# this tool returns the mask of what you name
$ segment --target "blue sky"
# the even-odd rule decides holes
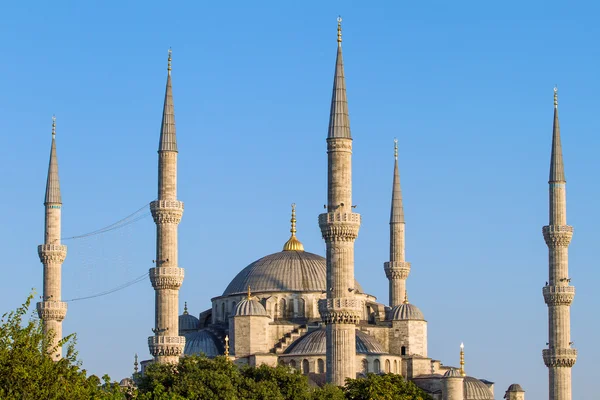
[[[354,202],[364,219],[356,246],[356,276],[365,290],[387,303],[387,284],[382,263],[388,260],[388,225],[393,163],[393,137],[398,137],[407,229],[407,260],[413,264],[408,283],[410,301],[420,307],[429,323],[429,355],[447,365],[458,365],[459,343],[465,341],[467,373],[496,382],[496,398],[501,398],[509,383],[520,382],[530,400],[547,397],[547,370],[540,355],[547,339],[547,310],[540,291],[548,277],[547,252],[540,229],[548,222],[547,188],[552,120],[552,87],[559,85],[559,104],[568,189],[568,221],[576,230],[570,249],[570,271],[577,293],[572,309],[572,339],[581,354],[573,371],[573,399],[593,399],[597,329],[597,311],[594,225],[598,219],[597,150],[600,144],[596,111],[600,106],[597,4],[553,2],[381,2],[369,6],[361,2],[176,2],[14,2],[3,5],[3,94],[0,98],[5,143],[0,150],[4,192],[0,204],[5,211],[0,237],[5,246],[5,276],[0,282],[0,312],[12,309],[23,301],[32,287],[42,291],[42,268],[35,249],[43,240],[43,197],[49,151],[52,113],[57,115],[57,142],[63,199],[63,237],[78,235],[111,224],[155,199],[157,149],[166,74],[166,49],[173,47],[173,81],[179,150],[179,197],[187,206],[180,227],[180,265],[187,270],[180,297],[195,315],[210,307],[210,298],[219,295],[239,270],[259,257],[279,251],[288,237],[290,203],[297,203],[298,235],[308,251],[325,254],[316,218],[326,200],[326,136],[335,56],[336,16],[344,18],[344,56],[354,148]],[[77,333],[80,356],[87,371],[119,379],[131,373],[134,352],[147,359],[147,340],[153,326],[154,295],[149,280],[108,296],[70,303],[63,330]],[[88,295],[115,287],[146,272],[154,256],[154,224],[149,216],[137,223],[103,235],[64,242],[70,247],[63,269],[63,300]]]

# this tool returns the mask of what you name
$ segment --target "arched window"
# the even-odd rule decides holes
[[[325,372],[324,363],[323,359],[318,359],[317,362],[317,372],[319,373],[323,373]]]
[[[278,364],[282,366],[286,365],[284,364],[286,363],[282,360],[284,359],[279,359]]]
[[[305,316],[305,300],[301,298],[299,299],[298,300],[298,309],[297,316],[300,318],[304,318]]]
[[[391,371],[391,366],[390,361],[389,359],[385,361],[385,373],[390,373]]]
[[[374,362],[374,373],[378,374],[379,372],[380,374],[380,362],[377,358]]]
[[[367,374],[369,371],[368,367],[368,363],[367,359],[363,359],[362,362],[362,372],[363,374]]]
[[[401,348],[401,355],[406,355],[406,348],[407,347],[403,346]]]
[[[274,303],[273,308],[274,306],[273,314],[273,318],[275,319],[279,318],[279,313],[278,302],[277,298],[274,298]]]
[[[398,364],[397,360],[394,360],[394,373],[398,374],[399,373],[398,368]]]
[[[233,315],[235,315],[235,311],[236,303],[235,301],[232,302],[231,313]]]
[[[309,363],[307,359],[304,359],[302,362],[302,373],[304,374],[308,374],[309,372]]]
[[[295,369],[296,367],[296,362],[295,360],[291,360],[289,365],[291,365],[289,366]]]
[[[286,300],[282,298],[279,302],[279,314],[280,318],[284,319],[287,318],[287,313]]]
[[[225,305],[224,301],[221,305],[221,316],[223,321],[225,321]]]

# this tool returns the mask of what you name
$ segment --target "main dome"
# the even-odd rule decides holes
[[[223,296],[238,294],[245,294],[250,286],[253,293],[268,292],[320,292],[326,290],[326,259],[320,256],[306,251],[285,250],[280,252],[268,255],[252,263],[239,272],[223,292]],[[355,288],[362,293],[362,288],[355,280]]]

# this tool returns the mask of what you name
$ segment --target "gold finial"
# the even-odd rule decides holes
[[[291,206],[292,206],[292,214],[290,222],[291,222],[291,230],[290,228],[291,235],[290,239],[284,244],[283,251],[304,251],[303,245],[296,237],[296,211],[295,213],[296,206],[294,202]]]
[[[187,302],[184,302],[184,310],[183,314],[185,315],[189,315],[188,314]]]
[[[404,304],[409,304],[407,292],[406,288],[405,290],[405,295]]]
[[[172,49],[170,48],[169,48],[168,53],[168,73],[170,76],[171,72],[172,53]]]
[[[558,89],[557,85],[555,85],[554,90],[554,108],[557,108],[558,102],[557,95]]]
[[[252,287],[248,286],[247,297],[248,300],[252,299],[251,298],[251,288]]]
[[[464,359],[464,343],[461,343],[460,348],[460,373],[462,377],[466,376],[465,370],[464,367],[465,364]]]
[[[54,114],[52,117],[52,137],[55,138],[56,132],[56,118]]]
[[[137,374],[138,372],[138,364],[139,366],[138,360],[138,356],[136,352],[135,356],[134,367],[134,374]]]
[[[398,142],[397,138],[394,138],[394,155],[396,161],[398,158]]]
[[[228,335],[226,335],[224,340],[225,342],[225,356],[228,357],[229,357],[229,339]]]
[[[342,39],[342,31],[341,24],[342,20],[341,16],[338,16],[337,20],[338,24],[337,31],[337,38],[338,46],[341,47]]]

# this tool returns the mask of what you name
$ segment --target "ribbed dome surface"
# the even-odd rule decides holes
[[[461,375],[459,371],[453,368],[445,372],[444,377],[461,377]]]
[[[180,331],[191,330],[195,330],[199,329],[200,322],[199,321],[195,316],[188,314],[183,314],[179,316],[179,329]]]
[[[285,350],[284,354],[289,355],[325,355],[326,351],[326,334],[325,329],[318,329],[299,338],[294,342]],[[375,338],[363,332],[356,330],[356,354],[382,354],[386,353],[382,346]]]
[[[283,292],[288,291],[317,292],[326,290],[326,259],[316,254],[303,251],[282,251],[264,257],[252,263],[242,270],[230,283],[224,291],[223,296],[245,293],[250,286],[253,293],[266,292]],[[362,293],[362,287],[355,281],[355,288]]]
[[[423,313],[419,309],[419,308],[409,303],[404,303],[394,307],[390,312],[389,319],[393,321],[404,320],[424,320]]]
[[[471,377],[465,377],[463,382],[464,392],[464,400],[494,400],[494,397],[487,385],[478,379]]]
[[[206,330],[202,330],[184,335],[186,339],[184,350],[184,355],[200,354],[204,354],[208,357],[215,357],[224,353],[221,345],[213,334]]]
[[[268,315],[264,307],[260,302],[255,299],[244,299],[237,304],[235,309],[234,316],[266,316]]]
[[[511,384],[508,389],[507,391],[510,392],[525,392],[522,387],[518,384]]]

